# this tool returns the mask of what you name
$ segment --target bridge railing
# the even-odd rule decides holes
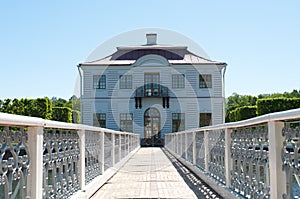
[[[296,109],[288,111],[275,113],[262,116],[243,121],[199,128],[165,135],[165,147],[171,152],[208,175],[214,180],[233,190],[246,198],[292,198],[300,196],[299,186],[300,182],[300,109]]]
[[[73,198],[88,197],[102,185],[120,166],[128,158],[139,148],[140,142],[139,135],[83,125],[51,121],[38,118],[29,117],[0,113],[0,198],[8,199],[13,198],[31,198],[35,199],[48,198]]]

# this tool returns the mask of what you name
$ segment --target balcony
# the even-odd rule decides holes
[[[163,97],[169,97],[169,92],[168,88],[159,84],[148,84],[143,86],[142,86],[136,89],[135,93],[135,97],[143,98],[146,97],[158,98]]]

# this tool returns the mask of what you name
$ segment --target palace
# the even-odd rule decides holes
[[[133,46],[126,46],[118,47],[114,53],[106,57],[100,57],[96,61],[82,63],[77,66],[80,68],[82,79],[81,110],[83,124],[98,126],[116,130],[138,133],[141,135],[142,141],[145,145],[159,145],[162,141],[165,133],[175,132],[210,125],[220,124],[224,122],[224,75],[227,63],[210,60],[195,54],[189,51],[187,46],[178,46],[157,44],[157,33],[146,34],[147,43],[145,45]]]

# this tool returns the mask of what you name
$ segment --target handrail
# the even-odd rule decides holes
[[[165,148],[181,160],[185,164],[196,171],[203,171],[226,187],[238,193],[247,198],[263,198],[268,197],[273,199],[286,198],[293,198],[294,193],[299,195],[300,189],[295,188],[294,184],[293,175],[296,179],[300,178],[299,167],[298,161],[300,152],[299,148],[300,140],[300,128],[299,124],[300,118],[300,109],[290,110],[268,114],[242,121],[235,122],[216,125],[186,130],[181,132],[165,134]],[[261,128],[262,124],[265,127]]]
[[[228,123],[215,125],[185,130],[186,131],[177,132],[178,134],[183,133],[185,133],[193,131],[202,131],[217,130],[226,128],[231,129],[248,126],[251,126],[266,123],[272,121],[276,121],[291,120],[299,118],[300,112],[300,108],[296,109],[290,110],[284,111],[273,113],[268,114],[249,119],[241,121]]]
[[[6,179],[10,174],[18,177],[17,181],[10,178],[4,184],[9,188],[0,194],[0,198],[10,198],[20,194],[16,197],[38,199],[44,197],[54,197],[58,195],[68,198],[76,199],[79,198],[88,198],[104,184],[138,149],[140,144],[140,138],[138,134],[85,125],[46,120],[41,118],[23,116],[5,113],[0,113],[0,127],[5,127],[0,130],[1,139],[0,143],[5,149],[0,158],[0,166],[3,171],[1,174]],[[15,168],[11,174],[7,172],[9,168]],[[18,182],[18,186],[12,186],[14,180]],[[20,127],[20,130],[13,127]],[[59,170],[60,172],[52,172]]]
[[[42,118],[33,117],[17,115],[13,114],[4,113],[0,113],[0,125],[7,126],[18,126],[35,127],[56,128],[62,129],[77,130],[83,129],[91,131],[102,132],[118,134],[127,134],[125,135],[131,134],[132,136],[132,133],[126,132],[121,132],[109,129],[98,127],[91,126],[80,124],[68,123],[56,121],[42,119]]]
[[[44,127],[45,125],[45,120],[41,118],[32,117],[16,115],[12,114],[4,113],[0,113],[0,125],[7,126],[13,125],[15,126],[19,126],[36,127]]]

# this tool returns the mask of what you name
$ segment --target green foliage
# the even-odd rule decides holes
[[[71,123],[72,121],[72,109],[71,109],[67,107],[53,107],[53,112],[52,119],[56,121],[67,122]]]
[[[79,123],[80,121],[80,99],[73,95],[69,100],[69,101],[59,98],[54,97],[50,100],[49,98],[45,97],[46,98],[30,99],[25,98],[19,99],[10,99],[0,100],[0,112],[21,115],[36,117],[40,117],[46,119],[54,119],[60,121],[72,122]],[[53,116],[53,106],[58,107],[65,108],[69,108],[64,110],[60,112],[56,111],[55,116]],[[72,107],[74,111],[72,115]],[[71,118],[73,114],[73,119]]]
[[[271,98],[300,98],[300,89],[299,91],[295,89],[291,92],[284,92],[283,94],[279,93],[269,94],[262,94],[258,95],[258,99]]]
[[[233,121],[230,119],[230,112],[232,111],[239,107],[246,106],[252,106],[256,105],[257,97],[248,95],[241,95],[234,93],[233,95],[227,98],[226,109],[226,122]],[[231,116],[232,118],[233,116],[233,115]]]
[[[31,99],[20,99],[22,100],[16,99],[12,99],[14,100],[9,99],[5,99],[0,110],[2,112],[20,115],[39,117],[46,119],[51,119],[52,117],[52,106],[50,100],[47,98],[39,98],[35,100]]]
[[[72,113],[72,122],[75,123],[79,124],[80,122],[80,111],[73,110]]]
[[[242,106],[244,107],[239,107],[232,111],[231,111],[229,115],[230,119],[231,122],[243,120],[251,118],[256,117],[256,115],[257,107],[255,106]]]
[[[40,117],[44,119],[49,119],[49,121],[52,117],[52,104],[49,98],[39,98],[37,99],[32,101],[33,105],[31,108],[31,114],[30,116],[36,117]]]
[[[281,111],[289,110],[291,109],[300,108],[300,98],[286,98],[280,97],[282,98],[269,98],[259,99],[257,102],[257,115],[261,115],[265,114],[270,113]]]
[[[226,122],[233,121],[237,121],[241,119],[239,118],[247,119],[251,116],[255,116],[254,111],[254,107],[249,110],[245,109],[245,112],[249,111],[249,114],[243,113],[243,109],[237,111],[237,108],[247,106],[253,106],[257,105],[256,114],[260,115],[273,112],[287,110],[297,108],[300,106],[298,101],[290,100],[296,98],[300,98],[300,90],[295,89],[291,92],[278,93],[270,94],[262,94],[258,95],[258,97],[246,95],[240,95],[235,93],[227,98],[226,109]],[[266,99],[271,100],[275,99],[275,102],[266,101],[268,102],[257,102]]]
[[[67,102],[67,100],[60,98],[57,99],[56,97],[52,97],[51,100],[54,108],[55,107],[65,107],[65,105]]]

